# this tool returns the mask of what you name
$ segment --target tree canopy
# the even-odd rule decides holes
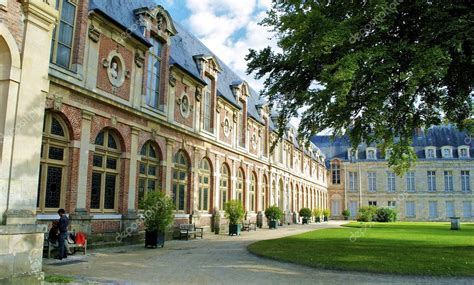
[[[279,106],[280,122],[286,122],[304,107],[299,130],[302,137],[306,139],[324,130],[331,129],[335,135],[348,134],[353,146],[376,143],[384,150],[391,149],[389,164],[399,174],[410,167],[417,158],[410,147],[414,130],[446,122],[454,123],[459,129],[464,129],[472,119],[472,104],[474,64],[472,54],[474,38],[474,2],[469,1],[381,0],[354,1],[350,0],[327,1],[305,0],[276,1],[261,24],[267,26],[275,32],[278,48],[267,47],[259,51],[251,50],[247,56],[249,74],[254,73],[257,79],[265,78],[262,94],[268,97],[272,106]],[[279,135],[283,134],[285,123],[279,125]]]

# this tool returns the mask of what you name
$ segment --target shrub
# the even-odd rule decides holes
[[[326,208],[328,209],[324,209],[323,211],[323,215],[326,217],[329,217],[331,213],[330,210],[331,209]]]
[[[348,218],[351,214],[350,210],[348,209],[346,209],[342,211],[342,213],[343,217]]]
[[[275,206],[269,206],[265,211],[265,215],[267,219],[271,221],[275,221],[281,219],[283,215],[283,213],[281,209],[279,207]]]
[[[234,225],[242,223],[245,213],[244,209],[242,205],[242,202],[238,200],[231,200],[226,203],[224,208],[225,212],[225,216],[229,221],[230,224]]]
[[[320,218],[322,214],[322,210],[318,209],[316,209],[313,211],[313,215],[317,218],[318,217]]]
[[[364,207],[360,207],[359,212],[357,216],[357,221],[362,222],[370,222],[375,220],[376,213],[377,211],[377,207],[373,206],[362,206]]]
[[[375,219],[378,222],[395,222],[397,219],[397,212],[395,209],[383,207],[379,207],[381,208],[377,208]]]
[[[312,213],[311,209],[307,208],[301,208],[299,212],[299,215],[304,218],[309,219],[311,218],[312,214]]]
[[[144,213],[144,225],[147,231],[159,231],[164,232],[169,225],[173,222],[174,216],[173,217],[174,204],[171,198],[164,193],[160,191],[154,192],[149,192],[146,198],[142,202]]]

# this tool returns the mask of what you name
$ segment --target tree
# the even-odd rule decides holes
[[[279,49],[266,48],[259,51],[251,50],[247,56],[249,74],[254,73],[257,79],[265,78],[262,94],[268,97],[271,106],[279,106],[278,133],[281,139],[287,121],[305,107],[299,129],[301,138],[308,140],[311,136],[330,128],[335,135],[348,134],[354,148],[363,142],[379,144],[383,151],[392,149],[389,163],[399,175],[411,166],[417,158],[410,147],[414,130],[441,123],[446,120],[455,124],[459,129],[464,129],[472,115],[474,61],[472,55],[474,36],[474,1],[426,1],[422,0],[406,1],[400,0],[358,1],[348,0],[328,1],[302,1],[276,1],[261,24],[270,27],[275,32]]]

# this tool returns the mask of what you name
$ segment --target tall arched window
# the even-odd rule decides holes
[[[268,199],[267,201],[268,189],[268,181],[266,175],[263,176],[261,191],[261,197],[260,201],[261,209],[262,210],[264,211],[267,207]]]
[[[160,160],[158,151],[156,147],[151,142],[147,142],[142,148],[140,152],[141,160],[139,166],[138,196],[139,206],[140,208],[141,203],[146,197],[148,192],[158,191],[160,187]]]
[[[333,184],[340,184],[341,182],[341,176],[340,169],[340,165],[338,160],[334,160],[336,161],[331,162],[332,183]]]
[[[255,194],[257,190],[257,177],[255,173],[252,173],[251,178],[251,182],[249,194],[249,210],[253,212],[254,210],[255,212],[255,200],[256,196]]]
[[[209,161],[206,158],[202,159],[199,171],[199,176],[198,199],[198,210],[203,211],[207,211],[209,210],[211,186],[211,169]]]
[[[121,150],[116,136],[111,129],[105,129],[98,134],[95,141],[96,148],[93,157],[93,169],[91,183],[91,196],[90,207],[92,211],[107,212],[117,211],[117,204],[119,184],[120,162]]]
[[[221,168],[220,183],[219,192],[220,190],[220,210],[224,210],[224,206],[227,201],[229,190],[230,182],[229,167],[224,163]]]
[[[188,161],[183,151],[179,151],[174,157],[173,180],[173,187],[172,191],[174,204],[177,211],[185,211],[187,206],[188,172],[189,167],[188,166]]]
[[[40,171],[38,187],[37,206],[39,212],[55,211],[64,206],[64,198],[65,196],[68,160],[68,153],[69,135],[64,121],[58,116],[50,112],[46,112],[43,130],[43,138],[41,152]]]
[[[240,168],[238,171],[237,180],[236,195],[236,199],[243,203],[244,201],[244,174],[242,169]]]
[[[160,92],[161,69],[162,55],[162,50],[163,44],[157,39],[153,37],[150,37],[149,40],[152,44],[149,50],[148,55],[147,87],[146,94],[146,103],[147,105],[156,109],[162,109],[161,103]]]

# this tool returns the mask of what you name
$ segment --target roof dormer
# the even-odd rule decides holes
[[[157,6],[153,8],[145,7],[139,8],[134,10],[135,15],[137,16],[140,24],[143,27],[147,30],[152,32],[162,39],[166,41],[172,36],[176,35],[178,33],[174,25],[174,23],[170,15],[161,5],[157,5]]]
[[[194,56],[193,57],[196,63],[202,77],[204,77],[208,75],[216,79],[217,81],[217,78],[218,74],[222,72],[222,69],[218,61],[214,56],[210,55],[199,54]]]
[[[245,81],[236,81],[232,83],[231,88],[234,95],[237,101],[241,100],[245,102],[246,102],[250,94],[250,89],[248,83]]]
[[[425,147],[425,157],[428,159],[432,159],[436,158],[436,147],[432,146],[429,146]]]
[[[465,158],[469,158],[470,156],[469,146],[465,145],[463,145],[458,147],[458,157],[462,159]]]
[[[366,159],[369,160],[376,160],[377,158],[377,149],[374,147],[367,147],[366,152]]]
[[[453,157],[452,148],[451,146],[443,146],[441,149],[441,153],[443,158],[451,158]]]

